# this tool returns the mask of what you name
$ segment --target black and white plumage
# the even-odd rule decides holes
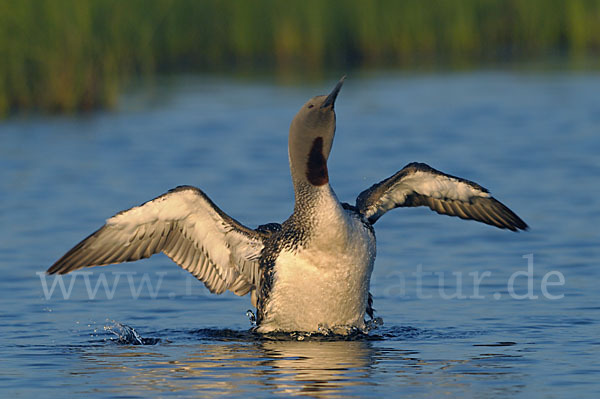
[[[324,327],[342,333],[354,328],[364,328],[364,316],[373,314],[369,285],[376,252],[373,225],[385,212],[398,207],[427,206],[438,213],[474,220],[512,231],[528,229],[526,223],[477,183],[442,173],[422,163],[411,163],[395,174],[359,194],[355,206],[340,203],[329,184],[327,162],[335,132],[335,101],[343,83],[343,78],[329,95],[313,97],[300,110],[291,123],[289,139],[290,168],[295,192],[295,208],[290,218],[281,224],[271,223],[252,229],[241,224],[224,213],[199,188],[181,186],[139,206],[119,213],[108,219],[105,225],[78,244],[48,269],[48,273],[64,274],[81,268],[133,261],[161,252],[202,281],[211,292],[219,294],[228,290],[238,295],[252,294],[252,302],[258,311],[258,331],[316,331]]]
[[[107,220],[106,224],[69,251],[50,268],[47,272],[63,274],[87,266],[99,266],[138,260],[163,252],[176,263],[202,281],[211,292],[219,294],[229,290],[238,295],[245,295],[257,285],[260,277],[257,262],[264,247],[263,239],[268,235],[263,231],[248,229],[221,211],[201,190],[190,186],[181,186],[141,205],[119,213]]]
[[[407,165],[397,173],[359,194],[356,205],[360,212],[373,224],[386,212],[397,207],[406,207],[427,206],[438,213],[482,222],[496,227],[513,231],[527,228],[526,223],[507,207],[492,197],[487,189],[471,181],[443,173],[425,164],[415,162]]]

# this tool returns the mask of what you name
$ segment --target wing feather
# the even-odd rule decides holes
[[[139,206],[121,212],[107,220],[106,224],[74,247],[48,269],[48,273],[64,274],[81,268],[133,261],[149,257],[162,251],[177,264],[191,273],[203,282],[211,292],[222,293],[228,289],[239,295],[244,295],[257,287],[259,282],[258,262],[263,246],[264,233],[247,228],[224,213],[199,189],[188,186],[181,186]]]
[[[426,206],[438,213],[481,222],[501,228],[514,231],[528,229],[527,224],[506,206],[491,196],[487,189],[471,181],[446,174],[434,169],[424,163],[411,163],[392,176],[362,192],[357,198],[356,206],[363,215],[373,224],[386,212],[397,207],[405,207]]]

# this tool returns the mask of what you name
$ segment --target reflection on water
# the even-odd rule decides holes
[[[249,392],[275,393],[289,396],[304,395],[316,397],[366,396],[390,391],[389,383],[399,386],[407,393],[431,393],[438,396],[475,395],[482,383],[495,391],[498,398],[521,392],[528,375],[523,359],[528,350],[522,344],[511,342],[486,342],[481,333],[422,330],[412,327],[404,329],[392,329],[385,331],[386,338],[348,341],[312,340],[277,340],[265,339],[248,331],[218,330],[177,331],[167,330],[153,334],[158,345],[135,346],[117,345],[110,339],[68,349],[77,353],[77,371],[72,374],[93,378],[98,375],[108,375],[107,386],[118,387],[121,394],[143,395],[173,393],[186,395],[195,393],[207,396],[234,396]],[[480,344],[464,344],[463,338],[478,335]],[[459,348],[465,351],[460,358],[447,357]],[[451,351],[440,351],[438,344],[441,339]],[[438,348],[431,352],[431,343]]]
[[[135,386],[136,390],[165,392],[196,391],[206,394],[231,395],[247,390],[249,386],[268,391],[290,395],[308,393],[314,395],[351,392],[353,386],[366,384],[372,370],[374,350],[370,341],[276,341],[255,339],[247,342],[214,342],[188,345],[184,348],[169,346],[160,349],[146,346],[130,350],[117,350],[111,345],[105,345],[104,351],[97,347],[80,354],[84,364],[78,374],[92,374],[112,370],[110,384],[117,386]]]
[[[214,390],[226,395],[240,391],[240,385],[259,385],[270,391],[291,395],[304,393],[319,394],[330,394],[343,391],[355,385],[364,385],[370,374],[374,350],[367,335],[352,341],[340,335],[341,341],[329,336],[299,338],[289,334],[265,337],[250,331],[215,330],[208,329],[189,332],[193,337],[207,343],[186,346],[184,355],[174,360],[165,360],[160,353],[147,346],[161,343],[162,339],[142,337],[130,326],[116,322],[106,330],[118,337],[105,341],[109,349],[112,343],[123,345],[146,345],[143,350],[101,352],[97,346],[91,353],[81,355],[88,365],[89,372],[97,372],[98,368],[114,368],[126,373],[128,380],[134,381],[135,385],[158,391],[198,390],[205,393]],[[138,359],[132,367],[124,367],[123,358]],[[167,385],[160,381],[170,381]]]
[[[365,383],[365,379],[369,378],[372,361],[373,349],[369,342],[362,341],[340,342],[305,342],[292,341],[280,342],[271,342],[262,343],[261,349],[269,360],[265,363],[270,367],[264,372],[268,377],[268,383],[276,387],[276,392],[291,393],[309,392],[326,394],[341,391],[343,388]]]
[[[523,348],[515,342],[496,342],[471,345],[472,354],[458,359],[450,359],[442,352],[425,359],[419,348],[428,353],[427,345],[423,346],[422,338],[434,340],[433,335],[449,336],[445,331],[420,331],[416,328],[409,328],[403,332],[396,330],[385,331],[388,337],[393,337],[396,341],[368,339],[349,341],[311,340],[278,340],[264,339],[252,333],[227,330],[165,331],[156,334],[170,336],[170,342],[151,346],[117,346],[109,340],[102,344],[76,349],[82,363],[75,375],[92,375],[103,374],[110,376],[106,382],[111,386],[126,388],[122,393],[143,395],[172,392],[182,394],[196,393],[208,396],[233,396],[248,392],[265,392],[291,396],[302,395],[317,397],[366,396],[382,390],[380,384],[389,379],[402,386],[406,392],[433,392],[439,396],[453,396],[457,393],[472,395],[478,390],[477,386],[487,380],[492,388],[499,381],[503,381],[497,391],[499,397],[519,392],[527,376],[522,367]],[[462,346],[460,339],[445,338],[446,344]],[[510,352],[498,350],[507,346]],[[462,336],[473,335],[466,331]]]

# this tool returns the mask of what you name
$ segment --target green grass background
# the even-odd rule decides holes
[[[376,67],[417,69],[431,67],[468,68],[505,62],[563,60],[568,65],[584,61],[588,67],[598,68],[596,58],[600,51],[600,0],[377,0],[301,0],[1,0],[0,5],[0,117],[26,110],[49,112],[74,112],[115,105],[120,88],[130,79],[172,73],[265,71],[278,74],[295,73],[316,76],[334,68]]]

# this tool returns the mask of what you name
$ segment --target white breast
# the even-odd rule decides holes
[[[319,226],[307,244],[294,251],[281,251],[274,266],[275,276],[270,295],[264,309],[265,317],[259,328],[258,332],[280,331],[317,331],[320,327],[338,331],[351,327],[363,328],[371,275],[375,256],[375,237],[361,221],[341,208],[336,221],[328,220],[329,224]]]

